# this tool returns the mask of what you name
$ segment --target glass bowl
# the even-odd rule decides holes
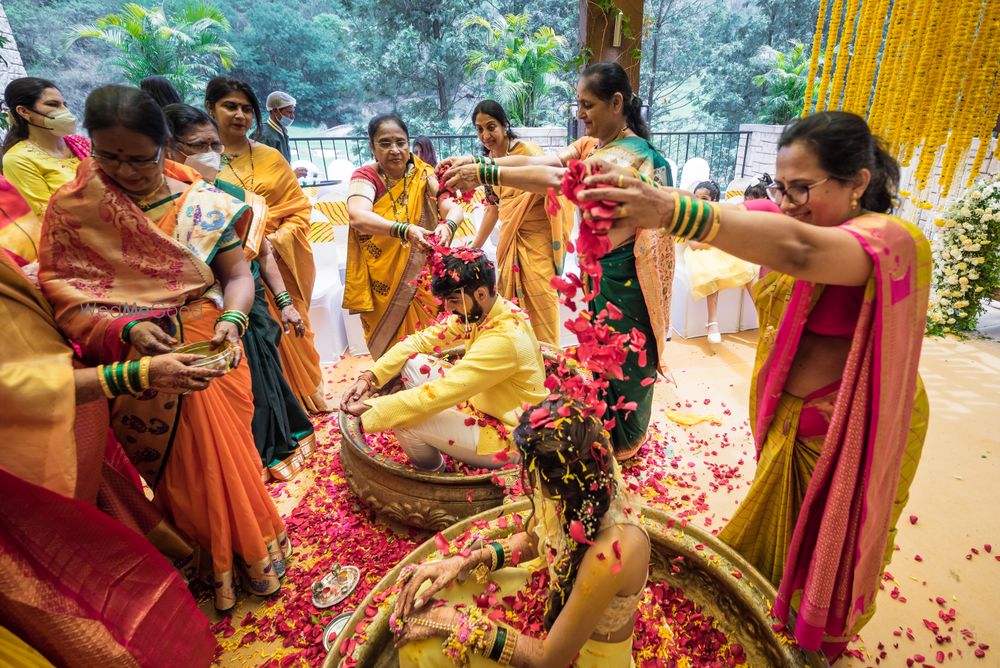
[[[201,368],[206,367],[223,370],[227,372],[231,369],[236,350],[229,342],[224,340],[218,348],[212,349],[210,340],[198,342],[184,345],[175,349],[174,353],[205,355],[203,359],[189,363],[188,366]]]

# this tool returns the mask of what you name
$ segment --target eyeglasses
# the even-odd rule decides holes
[[[179,140],[176,140],[176,143],[184,146],[196,153],[201,153],[210,150],[217,153],[221,153],[224,149],[224,145],[220,142],[200,142],[192,143]]]
[[[406,140],[391,141],[387,140],[376,142],[376,146],[383,150],[390,150],[394,148],[401,151],[407,148],[409,144]]]
[[[153,157],[149,158],[131,159],[122,159],[102,154],[97,152],[92,149],[91,154],[96,160],[110,167],[119,168],[125,163],[134,169],[139,170],[151,169],[158,166],[162,153],[162,145]]]
[[[770,184],[765,189],[770,200],[776,204],[780,205],[783,199],[787,198],[790,204],[794,206],[801,206],[809,202],[810,190],[836,177],[830,176],[821,180],[808,185],[794,185],[785,187],[777,183]]]

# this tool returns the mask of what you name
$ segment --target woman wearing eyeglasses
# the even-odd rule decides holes
[[[88,156],[90,151],[89,141],[84,137],[76,135],[76,118],[68,109],[61,92],[52,81],[33,77],[24,77],[10,81],[4,92],[4,100],[11,124],[2,146],[4,176],[21,194],[35,213],[37,224],[28,226],[23,223],[0,226],[0,246],[13,253],[20,265],[36,262],[41,222],[51,196],[58,188],[72,179],[80,162]]]
[[[894,550],[895,525],[908,498],[927,428],[928,401],[917,370],[927,311],[931,262],[929,244],[918,227],[890,215],[900,168],[859,116],[843,112],[822,112],[790,124],[779,139],[775,180],[767,189],[773,204],[759,199],[734,206],[703,203],[679,191],[656,188],[613,172],[589,178],[588,185],[611,184],[619,187],[589,189],[582,199],[621,202],[614,215],[618,227],[663,228],[677,236],[708,242],[726,252],[770,268],[754,289],[761,329],[749,402],[758,460],[753,486],[719,537],[738,550],[779,589],[775,613],[787,622],[791,607],[796,610],[795,636],[804,649],[821,650],[833,661],[872,614],[881,574]]]
[[[302,336],[306,328],[299,313],[284,294],[285,287],[270,244],[264,235],[268,209],[262,197],[215,178],[219,169],[219,159],[223,148],[216,124],[205,112],[185,104],[171,104],[163,108],[173,139],[168,158],[194,168],[208,182],[252,206],[255,214],[248,227],[238,229],[254,280],[255,298],[249,314],[249,326],[242,338],[251,374],[254,402],[253,435],[263,465],[277,480],[288,480],[296,475],[315,446],[314,428],[284,376],[278,350],[283,328],[285,336]],[[272,294],[281,296],[281,325],[269,314],[265,283]]]
[[[439,198],[439,186],[432,167],[411,153],[407,125],[396,113],[375,116],[368,124],[368,134],[374,162],[355,171],[352,175],[347,203],[350,222],[343,307],[360,314],[368,348],[373,358],[377,359],[396,342],[430,324],[437,318],[438,305],[430,290],[429,274],[424,282],[417,284],[434,244],[448,246],[464,217],[464,211],[452,198]]]
[[[62,332],[81,349],[85,361],[107,364],[171,351],[174,346],[208,340],[216,347],[225,343],[234,349],[233,369],[200,392],[185,394],[143,392],[148,385],[144,368],[105,366],[97,372],[105,395],[112,400],[112,424],[119,441],[154,492],[154,501],[170,520],[211,557],[216,607],[226,612],[236,604],[236,580],[242,577],[245,590],[263,596],[276,593],[291,548],[279,515],[260,478],[260,462],[251,431],[253,408],[250,373],[242,358],[241,334],[245,333],[254,296],[253,280],[237,230],[249,225],[250,207],[200,179],[193,171],[164,158],[170,135],[165,116],[149,95],[135,88],[107,86],[95,90],[87,99],[84,123],[93,142],[93,159],[82,162],[76,178],[52,197],[40,246],[39,280]]]
[[[312,414],[329,411],[323,388],[323,378],[308,316],[315,276],[315,268],[309,239],[311,206],[289,165],[280,152],[247,136],[253,126],[258,133],[263,126],[259,103],[251,88],[244,82],[228,77],[215,77],[207,85],[205,99],[206,112],[218,123],[219,133],[225,146],[218,178],[264,198],[268,208],[266,236],[275,252],[276,262],[288,293],[305,326],[303,336],[282,337],[279,350],[285,375],[306,411]],[[268,295],[271,312],[275,320],[280,320],[280,310],[273,293]]]

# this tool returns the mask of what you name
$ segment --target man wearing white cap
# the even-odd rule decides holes
[[[276,149],[283,155],[286,161],[290,161],[290,150],[287,129],[294,121],[296,100],[286,92],[276,91],[269,94],[266,100],[266,106],[269,113],[268,119],[261,131],[259,141],[264,144]]]

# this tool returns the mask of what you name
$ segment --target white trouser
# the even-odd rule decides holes
[[[455,408],[448,408],[421,421],[408,425],[393,428],[400,446],[416,468],[428,470],[439,470],[443,468],[442,453],[475,467],[494,469],[503,465],[494,459],[494,454],[477,454],[480,431],[478,424],[467,425],[466,420],[471,416]],[[439,360],[425,355],[418,355],[406,362],[402,370],[402,381],[407,388],[419,386],[441,376],[447,369]],[[421,374],[422,367],[430,372]]]

